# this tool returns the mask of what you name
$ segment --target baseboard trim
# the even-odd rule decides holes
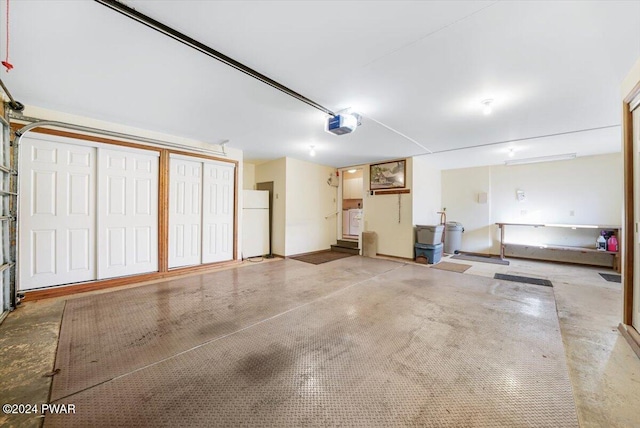
[[[638,358],[640,358],[640,335],[633,326],[628,325],[620,323],[618,329],[622,335],[626,340],[634,351]]]
[[[483,257],[499,257],[499,254],[487,253],[468,252],[466,251],[459,251],[458,254],[476,256]],[[456,254],[450,253],[446,253],[444,254],[456,255],[458,255]]]
[[[156,272],[138,275],[123,277],[58,286],[54,286],[42,289],[21,291],[25,296],[23,301],[32,301],[58,297],[93,291],[102,290],[122,286],[135,285],[141,283],[190,274],[211,272],[225,268],[240,265],[243,261],[233,260],[232,261],[186,267],[182,268],[176,268],[166,272]]]
[[[412,262],[416,261],[412,258],[401,257],[397,256],[389,255],[381,253],[376,253],[376,256],[384,257],[388,258],[395,259],[406,262],[407,261]]]

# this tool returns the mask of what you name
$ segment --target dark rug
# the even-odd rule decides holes
[[[599,275],[607,281],[610,282],[621,283],[621,275],[615,274],[599,273]]]
[[[498,279],[516,282],[538,285],[553,287],[551,281],[544,279],[535,278],[503,274],[497,273],[494,275],[494,279]]]
[[[352,256],[354,255],[352,254],[334,251],[328,251],[324,252],[292,257],[289,258],[300,261],[317,265],[336,260]]]
[[[476,255],[458,254],[460,255],[455,255],[450,258],[455,259],[473,261],[503,265],[510,265],[509,261],[500,259],[500,258],[489,256],[480,256]]]

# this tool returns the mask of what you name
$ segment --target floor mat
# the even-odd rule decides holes
[[[599,273],[600,276],[604,279],[609,282],[621,283],[621,275],[615,274]]]
[[[438,264],[431,265],[431,268],[455,272],[462,273],[472,267],[471,265],[462,264],[458,263],[442,262],[436,263]]]
[[[67,300],[64,312],[55,364],[60,371],[53,379],[51,398],[55,400],[164,359],[198,345],[246,327],[373,276],[397,266],[397,262],[377,260],[358,256],[314,267],[288,260],[277,261],[171,280],[134,288]]]
[[[469,255],[465,254],[459,254],[451,257],[452,259],[472,261],[488,263],[495,264],[504,265],[508,265],[511,263],[507,260],[503,260],[499,258],[495,257],[487,256]]]
[[[316,265],[325,263],[336,260],[353,256],[354,254],[345,253],[336,251],[325,251],[323,252],[293,257],[290,257],[291,259],[313,264]]]
[[[178,353],[61,399],[57,403],[75,403],[75,415],[47,414],[44,427],[191,426],[249,426],[474,427],[578,427],[578,423],[552,289],[505,282],[469,275],[453,275],[411,264],[396,263],[393,268],[368,279],[352,278],[350,285],[274,315],[267,316],[245,328],[234,313],[253,301],[240,302],[216,322],[237,325],[235,329],[209,342]],[[174,311],[173,301],[161,301],[144,312],[150,296],[138,295],[122,301],[120,310],[131,314],[131,325],[140,311],[153,318],[171,320],[167,328],[181,323],[182,312]],[[270,306],[287,297],[277,289],[277,283],[262,284],[263,277],[279,277],[276,271],[260,270],[276,263],[255,266],[253,294],[262,287],[267,290],[253,305]],[[346,272],[359,268],[359,256],[337,261],[341,268],[316,274],[328,286]],[[104,333],[123,328],[102,312]],[[248,294],[245,286],[236,283],[236,293],[229,293],[231,299]],[[335,263],[313,267],[300,263],[291,263],[313,272]],[[218,288],[203,284],[201,293]],[[90,309],[100,315],[100,301]],[[197,295],[191,295],[192,304],[197,307]],[[71,343],[62,344],[83,353]],[[535,303],[535,323],[530,310]],[[95,341],[108,341],[102,337],[91,337]]]
[[[553,287],[551,281],[544,279],[521,276],[512,275],[496,273],[493,278],[503,280],[523,283]]]

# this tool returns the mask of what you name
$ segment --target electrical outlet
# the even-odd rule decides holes
[[[520,213],[520,215],[524,216],[527,215],[527,210],[521,210]]]
[[[570,210],[569,212],[569,216],[575,216],[575,212],[574,210]]]

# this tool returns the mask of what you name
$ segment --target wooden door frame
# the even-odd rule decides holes
[[[33,290],[21,290],[25,295],[24,301],[55,297],[154,280],[210,270],[240,263],[237,252],[238,248],[238,234],[239,196],[238,177],[239,161],[205,154],[124,141],[98,136],[46,128],[34,128],[30,132],[63,137],[112,145],[154,151],[159,153],[158,208],[158,271],[154,272],[100,280],[94,280],[70,285],[56,286]],[[233,257],[231,261],[219,262],[169,269],[168,264],[169,208],[169,159],[171,154],[175,154],[227,163],[234,165],[234,215],[233,238]],[[22,128],[24,124],[12,122],[11,127],[12,133]]]
[[[622,106],[623,117],[622,124],[622,143],[624,178],[623,238],[622,249],[622,282],[623,302],[622,321],[619,326],[619,330],[632,347],[636,354],[640,357],[640,333],[632,326],[633,316],[633,290],[634,276],[640,272],[634,272],[635,242],[635,226],[634,211],[635,207],[634,184],[634,158],[633,135],[633,119],[630,104],[634,98],[640,94],[640,81],[638,81],[630,92],[624,98]]]

